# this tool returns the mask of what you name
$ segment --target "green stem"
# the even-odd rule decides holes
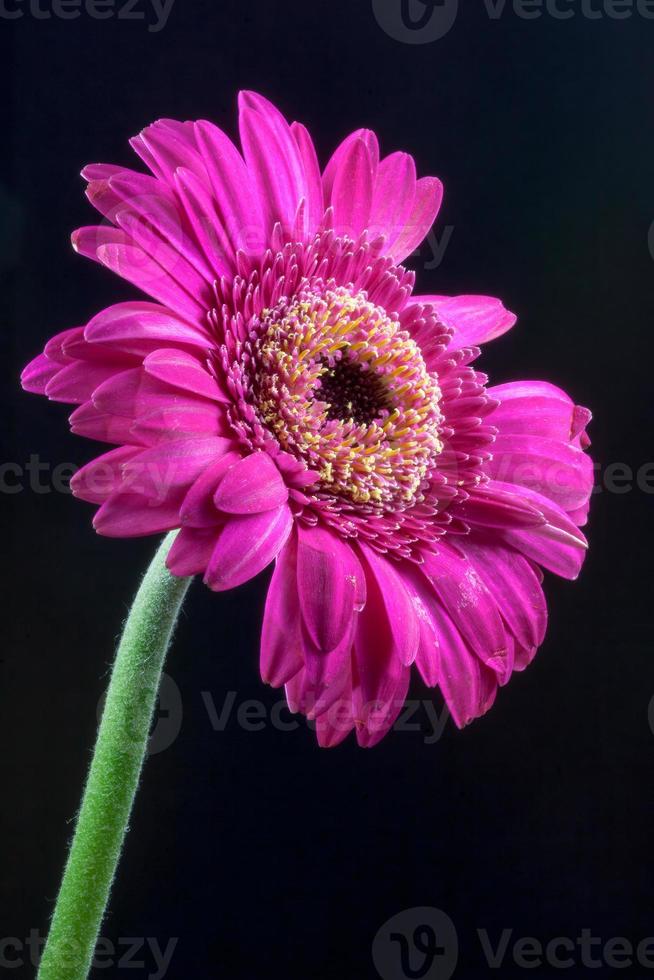
[[[174,531],[164,539],[142,582],[127,620],[118,650],[76,828],[37,980],[87,980],[95,948],[126,833],[144,759],[165,656],[190,579],[173,577],[166,569],[165,560],[175,536]]]

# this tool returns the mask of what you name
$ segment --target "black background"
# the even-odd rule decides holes
[[[647,238],[653,220],[654,20],[520,18],[510,10],[491,21],[482,3],[466,0],[449,35],[425,46],[402,44],[381,30],[368,0],[177,0],[165,29],[153,34],[142,21],[36,19],[0,20],[4,75],[0,261],[3,313],[1,361],[8,401],[0,416],[4,461],[82,464],[100,448],[68,434],[65,407],[19,392],[18,372],[54,332],[85,321],[104,305],[136,295],[133,289],[72,253],[67,234],[94,219],[77,174],[86,161],[133,162],[126,139],[156,117],[209,118],[234,133],[236,90],[257,88],[311,128],[324,161],[337,141],[362,124],[379,132],[384,150],[414,152],[420,171],[442,177],[447,193],[435,233],[454,227],[441,267],[429,270],[417,259],[418,287],[424,292],[483,292],[501,296],[521,317],[515,330],[486,349],[481,363],[494,382],[542,376],[561,385],[595,412],[592,433],[600,486],[591,511],[589,558],[578,583],[547,580],[551,620],[547,639],[533,666],[501,692],[492,713],[461,733],[449,723],[440,742],[426,745],[430,722],[420,710],[421,731],[391,733],[375,751],[358,750],[352,740],[333,752],[320,751],[308,729],[247,731],[232,716],[224,731],[214,732],[205,701],[259,699],[269,711],[281,698],[258,680],[258,631],[267,575],[232,594],[214,595],[197,582],[190,594],[167,669],[183,698],[183,723],[177,740],[148,763],[103,935],[115,942],[124,937],[179,938],[168,978],[375,978],[371,942],[388,917],[413,906],[436,906],[452,917],[460,938],[459,978],[524,976],[509,954],[498,974],[484,960],[476,930],[487,928],[494,944],[505,927],[518,937],[626,936],[635,943],[653,934],[651,852],[654,738],[647,713],[654,692],[651,631],[651,495],[634,485],[617,494],[602,486],[606,467],[622,461],[636,471],[652,459],[651,343],[654,265]],[[3,642],[0,651],[0,764],[1,784],[0,937],[27,938],[31,929],[46,930],[93,740],[97,710],[121,622],[156,542],[103,540],[91,530],[91,508],[60,492],[35,492],[26,475],[22,492],[2,495]],[[147,977],[153,966],[143,969],[108,967],[96,976]],[[609,975],[583,965],[579,957],[569,976]],[[642,978],[651,972],[641,966],[623,971]],[[31,977],[28,965],[6,974]],[[543,966],[534,976],[561,975]]]

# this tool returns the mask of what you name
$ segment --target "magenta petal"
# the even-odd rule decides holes
[[[355,727],[354,711],[350,684],[350,690],[346,687],[339,698],[327,711],[320,714],[315,721],[316,734],[320,748],[332,748],[340,744]]]
[[[487,485],[471,490],[467,499],[457,510],[457,515],[467,523],[481,527],[496,528],[527,527],[546,524],[545,516],[535,506],[518,492],[512,493],[499,489],[496,483],[492,482]]]
[[[210,374],[206,365],[190,354],[176,349],[159,349],[146,357],[142,365],[147,373],[174,386],[215,401],[230,403],[228,395],[221,390],[215,378]]]
[[[214,504],[219,510],[233,514],[252,514],[274,509],[285,503],[288,498],[288,491],[280,473],[270,456],[264,452],[256,452],[235,462],[225,473],[214,495]]]
[[[229,451],[206,468],[198,477],[189,490],[180,509],[180,518],[182,525],[203,528],[214,526],[224,523],[224,516],[219,513],[214,503],[213,496],[220,480],[228,469],[240,459],[238,452]]]
[[[87,401],[77,407],[70,417],[70,426],[73,433],[102,442],[121,444],[129,443],[140,444],[141,440],[132,431],[133,419],[99,411],[91,401]]]
[[[370,227],[373,235],[383,235],[386,239],[387,247],[391,248],[402,233],[409,218],[414,201],[416,184],[416,170],[413,158],[408,153],[394,153],[387,157],[380,163],[375,184],[370,219]]]
[[[372,204],[373,184],[373,172],[372,163],[365,143],[360,139],[352,142],[346,152],[335,175],[330,202],[333,209],[334,228],[338,236],[347,236],[356,240],[368,224]]]
[[[573,427],[576,414],[576,408],[573,402],[565,392],[553,385],[545,382],[531,381],[520,381],[488,388],[488,394],[501,403],[493,412],[492,422],[503,434],[540,436],[565,442],[570,442],[574,435]]]
[[[282,505],[274,510],[255,515],[231,518],[221,532],[204,577],[205,584],[215,591],[223,591],[240,585],[257,575],[274,559],[283,546],[292,528],[292,515],[287,505]]]
[[[98,457],[79,469],[70,480],[70,487],[74,496],[92,503],[103,504],[116,490],[120,489],[123,479],[123,464],[134,458],[141,451],[138,447],[122,446]]]
[[[166,560],[167,567],[176,576],[185,576],[203,574],[206,568],[216,543],[219,531],[215,528],[182,528],[178,533]]]
[[[161,346],[184,345],[207,349],[213,343],[205,329],[181,319],[164,307],[144,301],[120,303],[106,309],[94,317],[85,328],[84,335],[88,342],[108,345],[118,350],[143,356]]]
[[[267,595],[262,629],[260,670],[263,681],[275,687],[287,684],[303,667],[300,611],[296,576],[297,544],[295,536],[291,535],[277,558]]]
[[[38,354],[24,369],[21,375],[21,384],[24,390],[36,394],[44,395],[46,387],[51,380],[62,368],[62,364],[49,358],[44,354]]]
[[[442,692],[456,725],[461,729],[490,709],[495,699],[498,685],[495,674],[481,662],[471,651],[450,616],[440,607],[435,607],[434,613],[438,626],[441,643],[441,672],[439,682]]]
[[[587,501],[592,489],[594,477],[592,461],[588,455],[570,443],[565,443],[535,435],[513,435],[500,432],[492,448],[492,459],[486,464],[487,472],[495,480],[519,485],[546,496],[566,510],[571,510],[583,506]]]
[[[156,500],[163,500],[180,488],[187,489],[198,477],[209,466],[228,452],[232,448],[232,444],[228,439],[216,438],[193,438],[165,442],[141,452],[138,457],[127,463],[124,468],[126,486]]]
[[[480,659],[502,676],[508,668],[509,651],[504,626],[495,601],[477,573],[472,562],[460,557],[450,548],[442,544],[437,555],[427,555],[422,569],[456,627]],[[436,603],[431,612],[438,607]]]
[[[416,666],[425,683],[432,688],[438,684],[440,673],[440,645],[437,626],[431,609],[437,600],[434,592],[416,564],[406,563],[402,570],[402,578],[413,604],[420,632],[418,647],[415,660]]]
[[[323,178],[323,185],[324,197],[326,204],[330,202],[335,181],[344,161],[351,149],[352,144],[358,141],[363,142],[367,150],[372,167],[373,178],[376,174],[379,161],[379,144],[376,136],[371,130],[359,129],[350,134],[337,148],[330,159],[324,171]]]
[[[260,205],[266,228],[270,231],[278,221],[286,231],[292,227],[300,201],[307,196],[304,167],[296,142],[286,121],[271,103],[254,93],[242,92],[239,97],[240,115],[240,134],[247,166],[257,188]]]
[[[516,316],[507,310],[499,299],[485,296],[464,295],[452,297],[433,296],[415,296],[410,303],[429,303],[434,307],[440,320],[455,332],[448,349],[452,351],[467,347],[480,345],[502,335],[513,327],[516,321]]]
[[[363,571],[350,545],[335,533],[320,526],[308,527],[300,525],[298,529],[298,587],[303,618],[311,641],[319,651],[326,653],[335,649],[343,641],[357,609],[365,599],[365,587]]]
[[[113,494],[105,501],[96,513],[92,524],[100,535],[112,537],[138,537],[167,531],[179,526],[179,497],[171,493],[162,500],[154,500],[139,493],[121,491]]]
[[[398,236],[389,253],[396,262],[400,262],[414,252],[427,235],[435,221],[441,206],[443,195],[443,185],[437,178],[425,177],[416,182],[413,204],[402,231]]]
[[[325,208],[320,170],[316,150],[310,135],[307,130],[302,124],[295,122],[291,125],[291,131],[295,139],[303,165],[306,190],[306,216],[304,232],[307,239],[316,232],[324,214]]]
[[[558,505],[543,495],[524,487],[516,488],[510,484],[498,484],[503,488],[522,493],[539,508],[545,517],[547,523],[536,528],[503,531],[502,537],[505,542],[545,568],[565,578],[575,579],[578,575],[584,560],[587,548],[587,541],[570,516]]]
[[[494,541],[480,543],[467,538],[459,542],[459,548],[470,558],[489,591],[493,596],[505,621],[521,645],[530,649],[537,648],[543,641],[547,624],[547,608],[541,584],[530,562],[516,551],[502,547]]]
[[[81,404],[89,399],[97,388],[107,380],[124,369],[124,365],[112,363],[110,359],[107,363],[91,363],[87,361],[75,361],[62,367],[51,379],[46,386],[45,393],[50,400],[76,404]]]
[[[391,561],[383,557],[362,542],[359,546],[363,554],[370,573],[374,576],[384,605],[388,627],[393,638],[393,647],[402,664],[410,666],[415,660],[420,639],[420,628],[416,609],[410,593],[405,586],[402,576]]]

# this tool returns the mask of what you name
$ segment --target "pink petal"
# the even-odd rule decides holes
[[[394,153],[384,159],[380,164],[375,184],[370,219],[370,228],[373,235],[385,235],[387,248],[391,248],[402,233],[410,216],[415,196],[416,184],[416,170],[413,158],[408,153]]]
[[[437,178],[425,177],[417,181],[415,187],[415,195],[411,211],[406,221],[403,229],[390,249],[389,254],[396,262],[400,262],[413,253],[427,235],[435,221],[441,206],[443,195],[443,185]]]
[[[229,452],[208,466],[198,477],[189,490],[180,509],[180,518],[182,525],[203,528],[215,526],[224,523],[224,515],[220,515],[216,508],[213,498],[216,489],[225,472],[240,459],[239,452]]]
[[[220,482],[214,496],[214,504],[219,510],[233,514],[252,514],[277,508],[288,500],[288,491],[280,473],[270,456],[263,452],[256,452],[237,461],[229,468]]]
[[[369,573],[374,577],[384,605],[388,627],[393,640],[393,651],[404,665],[409,666],[414,662],[420,641],[420,626],[412,598],[404,584],[402,574],[391,561],[383,557],[362,542],[359,546],[365,558]]]
[[[192,355],[177,349],[160,349],[146,356],[143,366],[147,373],[159,379],[177,387],[212,400],[230,403],[231,399],[219,386],[215,378],[210,373],[205,363]]]
[[[201,529],[193,528],[182,528],[178,533],[166,560],[166,565],[173,574],[184,577],[186,576],[204,573],[216,544],[218,532],[216,528]]]
[[[495,700],[498,684],[495,674],[472,653],[458,629],[446,611],[441,606],[434,606],[434,614],[438,627],[441,645],[441,669],[439,683],[448,707],[457,726],[462,728],[489,710]]]
[[[505,621],[521,645],[530,649],[540,646],[543,641],[547,624],[547,608],[541,584],[529,561],[518,553],[494,543],[479,543],[468,537],[458,543],[459,548],[470,558],[489,591],[493,596]]]
[[[295,122],[291,126],[291,131],[296,142],[303,166],[306,191],[306,217],[304,231],[307,240],[316,232],[325,212],[321,174],[315,147],[308,131],[302,124]]]
[[[466,295],[451,297],[429,295],[413,297],[410,303],[429,303],[434,307],[440,320],[455,332],[448,349],[452,351],[471,346],[482,344],[502,335],[513,327],[517,319],[514,314],[505,309],[501,301],[492,297]]]
[[[578,575],[585,558],[587,543],[585,538],[569,515],[559,506],[543,495],[524,487],[517,488],[510,484],[498,484],[501,488],[523,494],[538,507],[546,518],[547,523],[539,527],[525,530],[512,530],[503,532],[502,537],[505,542],[545,568],[567,579],[575,579]]]
[[[492,448],[492,458],[486,465],[487,472],[495,480],[511,483],[526,487],[549,498],[566,510],[571,510],[583,506],[587,501],[593,487],[594,477],[592,461],[588,455],[570,443],[565,443],[535,435],[513,435],[500,432]]]
[[[45,395],[45,389],[48,384],[56,374],[60,371],[62,367],[61,363],[52,360],[44,354],[38,354],[24,369],[21,375],[21,385],[25,391],[36,394]]]
[[[373,167],[367,147],[363,140],[357,139],[350,144],[345,153],[335,174],[330,203],[333,209],[333,219],[335,232],[340,237],[346,236],[356,240],[366,228],[369,221],[372,203],[373,185]]]
[[[265,683],[277,687],[285,684],[300,671],[303,666],[300,611],[296,575],[297,546],[296,537],[292,534],[276,559],[275,567],[267,595],[263,622],[261,644],[261,676]]]
[[[297,564],[300,604],[309,639],[318,651],[326,653],[337,648],[346,635],[357,610],[365,600],[365,584],[363,571],[350,545],[333,532],[320,526],[308,527],[300,525],[298,529],[298,555]]]
[[[122,446],[98,457],[79,469],[70,480],[70,487],[74,496],[92,503],[101,504],[105,502],[111,494],[120,489],[123,479],[123,464],[138,455],[140,451],[139,447],[127,446]]]
[[[178,488],[188,489],[208,467],[226,454],[232,447],[231,441],[220,437],[211,438],[194,438],[165,442],[141,452],[139,456],[124,466],[125,482],[128,487],[154,499],[164,499],[175,493]]]
[[[84,331],[85,338],[90,344],[97,343],[113,347],[127,353],[143,356],[162,346],[178,345],[208,349],[213,342],[205,328],[191,323],[176,316],[168,308],[147,302],[124,302],[107,308],[90,320]]]
[[[498,427],[504,435],[534,435],[569,443],[575,435],[575,421],[578,417],[577,408],[566,393],[554,385],[545,382],[531,381],[520,381],[488,388],[488,394],[501,403],[493,412],[492,424]]]
[[[223,591],[240,585],[257,575],[275,558],[283,546],[292,528],[292,517],[288,506],[284,504],[276,509],[259,514],[231,518],[221,532],[204,577],[205,584],[215,591]]]
[[[478,575],[472,562],[458,556],[453,550],[442,543],[439,547],[439,555],[427,555],[422,567],[423,571],[456,627],[479,658],[501,676],[513,665],[508,664],[509,652],[504,627],[494,599]],[[431,611],[434,615],[438,604],[434,604]]]
[[[88,400],[93,394],[96,388],[109,379],[113,377],[123,369],[124,364],[108,362],[91,363],[87,361],[76,361],[60,369],[51,379],[46,386],[45,393],[51,400],[69,403],[80,404]]]
[[[170,493],[164,500],[151,499],[141,494],[127,491],[115,493],[104,502],[95,515],[92,525],[100,535],[111,537],[138,537],[167,531],[179,526],[179,497]]]
[[[336,177],[342,166],[344,160],[350,152],[353,143],[362,141],[367,149],[372,168],[373,178],[376,174],[379,161],[379,147],[377,137],[373,131],[365,129],[359,129],[350,134],[336,149],[326,167],[322,178],[324,199],[327,206],[332,198],[332,193]]]
[[[220,231],[218,237],[226,236],[225,261],[229,262],[232,255],[240,248],[249,253],[248,240],[253,233],[260,241],[258,250],[263,251],[263,218],[257,195],[244,161],[231,140],[220,130],[209,122],[201,121],[195,124],[198,144],[201,148],[210,180],[213,199]],[[190,190],[190,184],[186,180],[183,184]]]
[[[239,98],[241,138],[246,164],[257,189],[259,201],[266,229],[270,231],[278,221],[286,232],[292,227],[300,201],[307,196],[304,167],[296,142],[286,121],[271,103],[254,93],[241,92]]]

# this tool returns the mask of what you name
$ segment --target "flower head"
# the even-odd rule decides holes
[[[117,304],[52,339],[22,374],[25,389],[78,405],[71,417],[72,431],[116,446],[78,471],[71,484],[76,495],[99,506],[94,523],[99,533],[112,536],[147,535],[180,527],[168,564],[176,575],[201,574],[212,590],[233,589],[275,562],[265,607],[261,655],[262,677],[274,686],[285,685],[290,706],[314,718],[321,745],[334,745],[355,729],[360,745],[373,745],[390,729],[403,703],[414,663],[427,685],[440,687],[458,726],[486,712],[513,671],[526,668],[543,639],[547,616],[540,568],[574,579],[580,570],[587,544],[582,533],[593,479],[585,428],[591,416],[554,385],[530,380],[493,387],[473,366],[481,345],[512,328],[516,318],[495,298],[414,295],[414,275],[401,264],[424,239],[438,213],[443,191],[437,178],[417,178],[412,157],[397,152],[380,160],[376,136],[362,129],[345,139],[322,172],[309,133],[257,94],[240,95],[240,150],[209,122],[158,121],[131,142],[150,174],[104,164],[85,167],[89,198],[105,220],[73,234],[74,248],[127,279],[151,299]]]

